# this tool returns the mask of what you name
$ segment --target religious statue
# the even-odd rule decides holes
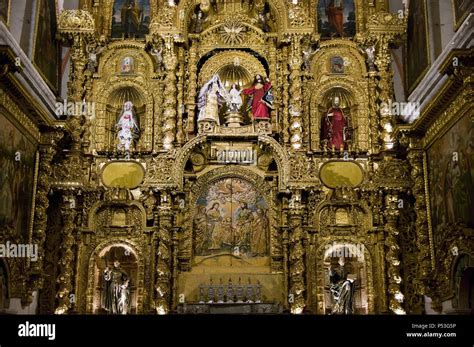
[[[207,28],[208,24],[208,14],[207,14],[202,10],[200,6],[197,6],[195,12],[192,17],[191,26],[191,32],[196,33],[200,33]]]
[[[140,16],[142,12],[134,0],[125,1],[121,9],[121,22],[123,26],[123,32],[125,33],[125,37],[129,37],[135,34],[138,34],[140,27]]]
[[[312,43],[308,45],[307,49],[306,49],[302,51],[303,61],[303,69],[305,70],[309,70],[310,68],[311,60],[314,55],[320,49],[319,46],[319,42],[315,43]]]
[[[124,103],[122,112],[120,117],[116,125],[116,129],[118,130],[117,139],[118,137],[118,150],[123,150],[128,153],[133,142],[137,140],[139,136],[140,130],[133,109],[133,104],[130,100]]]
[[[220,203],[215,202],[212,206],[207,212],[208,228],[208,236],[210,239],[210,249],[220,249],[223,236],[222,223],[222,215],[220,209]]]
[[[112,269],[107,266],[104,271],[103,276],[105,283],[105,288],[104,309],[110,314],[121,314],[126,315],[129,311],[130,300],[129,281],[130,281],[128,275],[124,271],[120,269],[120,262],[115,260]]]
[[[374,65],[375,57],[375,46],[373,45],[369,47],[365,49],[365,51],[367,55],[367,61],[369,69],[369,71],[375,71],[375,63]]]
[[[343,37],[344,31],[344,18],[343,14],[344,10],[344,0],[331,0],[326,8],[326,12],[328,19],[330,27],[334,29],[341,37]]]
[[[95,72],[98,65],[98,61],[97,59],[98,55],[105,49],[102,47],[94,47],[90,45],[86,45],[86,50],[88,54],[88,60],[87,67],[89,71],[94,72]]]
[[[245,251],[249,251],[251,238],[252,229],[252,225],[254,220],[253,212],[249,209],[247,202],[241,202],[239,207],[236,213],[237,215],[237,221],[238,229],[236,237],[236,245],[240,247],[240,249]]]
[[[350,131],[349,124],[348,120],[343,111],[340,107],[340,99],[336,96],[333,100],[333,104],[331,108],[327,111],[326,115],[323,119],[322,124],[322,134],[321,138],[324,144],[325,143],[327,147],[336,149],[337,150],[343,149],[347,149],[347,145],[350,138]]]
[[[243,103],[242,99],[241,94],[242,91],[237,89],[237,84],[233,83],[228,93],[229,95],[229,103],[228,107],[231,112],[238,112],[240,109]]]
[[[207,121],[214,122],[218,125],[220,125],[219,114],[219,110],[222,105],[229,100],[229,96],[220,79],[216,73],[201,89],[199,94],[198,101],[198,106],[199,112],[198,117],[198,121]]]
[[[272,87],[269,79],[265,77],[265,82],[261,75],[256,75],[254,79],[253,86],[249,88],[243,90],[243,94],[251,96],[248,103],[248,108],[251,109],[252,114],[254,120],[263,119],[268,120],[270,116],[269,108],[273,108],[273,96],[271,91]]]
[[[331,269],[329,274],[331,283],[330,290],[332,297],[333,301],[332,314],[344,314],[346,315],[354,313],[354,306],[355,280],[353,276],[347,274],[345,268],[345,263],[344,258],[340,257],[339,262],[340,268],[337,270]]]

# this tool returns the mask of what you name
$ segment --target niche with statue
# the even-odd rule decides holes
[[[106,110],[109,127],[107,128],[109,141],[109,147],[114,151],[122,154],[126,156],[132,152],[140,149],[140,141],[143,130],[140,120],[145,118],[146,107],[145,103],[140,93],[135,89],[131,87],[123,87],[114,91],[109,97]]]
[[[320,115],[320,143],[321,149],[331,151],[338,151],[351,150],[353,146],[353,138],[355,138],[353,124],[351,115],[354,111],[354,106],[352,105],[350,93],[341,88],[333,88],[325,94],[322,103],[318,106],[318,111]]]

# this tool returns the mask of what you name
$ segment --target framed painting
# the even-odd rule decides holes
[[[59,68],[60,56],[59,43],[56,39],[57,27],[57,5],[55,0],[38,0],[37,14],[36,16],[35,37],[33,49],[33,61],[42,76],[55,93],[59,90]]]
[[[440,244],[440,230],[447,224],[461,223],[470,227],[474,227],[474,187],[474,148],[473,144],[474,132],[474,125],[469,116],[465,115],[450,129],[435,142],[428,150],[428,175],[430,190],[431,220],[432,220],[434,244]]]
[[[471,0],[453,0],[453,4],[454,24],[454,29],[457,30],[464,21],[469,14],[470,13],[474,11],[474,2]]]
[[[248,258],[257,257],[263,257],[269,254],[269,230],[268,206],[263,198],[249,182],[236,178],[225,178],[214,183],[198,199],[193,222],[195,254],[199,256],[205,256],[219,254],[233,254]]]
[[[5,115],[0,112],[0,168],[0,208],[0,230],[14,236],[21,236],[25,242],[28,238],[31,222],[29,217],[31,212],[34,186],[36,161],[36,144],[17,128]]]
[[[429,42],[426,4],[426,0],[420,0],[418,1],[410,1],[409,6],[409,12],[407,34],[407,39],[405,53],[405,63],[406,89],[409,95],[412,92],[426,73],[430,64],[428,41]]]
[[[356,13],[354,0],[319,0],[317,7],[317,15],[318,31],[322,39],[329,39],[335,37],[353,37],[356,33]]]
[[[2,21],[8,26],[9,26],[10,14],[11,4],[11,0],[0,0],[0,21]]]
[[[144,38],[149,32],[149,27],[151,19],[150,3],[149,0],[115,0],[113,4],[112,17],[112,23],[111,34],[112,38]]]

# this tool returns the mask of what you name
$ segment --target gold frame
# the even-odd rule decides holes
[[[137,164],[141,169],[143,173],[143,177],[141,181],[137,186],[132,188],[127,188],[130,189],[134,189],[143,184],[146,175],[146,171],[141,162],[133,160],[112,160],[114,161],[109,161],[105,163],[106,164],[102,166],[100,170],[100,181],[102,185],[108,188],[115,188],[113,187],[108,187],[105,183],[103,179],[103,173],[106,167],[114,163],[128,163],[126,164],[132,163]]]
[[[407,41],[404,46],[405,56],[404,63],[405,61],[404,67],[405,65],[404,72],[405,80],[404,85],[405,83],[405,89],[407,96],[411,94],[414,91],[430,69],[432,65],[430,47],[429,19],[427,8],[427,4],[426,0],[416,0],[419,1],[423,1],[423,10],[426,20],[425,26],[426,38],[427,59],[428,63],[427,66],[413,83],[411,87],[408,84],[408,73],[407,69],[408,65],[407,52],[408,52]]]
[[[326,165],[330,163],[338,162],[347,163],[352,163],[358,166],[361,171],[362,175],[362,179],[359,184],[350,186],[347,187],[356,188],[363,184],[365,180],[366,176],[365,171],[361,164],[354,160],[329,160],[322,163],[318,170],[318,177],[320,182],[326,187],[333,189],[337,188],[337,186],[335,187],[331,187],[323,182],[321,175],[322,168]]]
[[[460,28],[462,24],[469,15],[471,13],[473,13],[474,9],[474,3],[471,2],[469,11],[464,14],[459,18],[456,18],[456,14],[454,2],[456,0],[451,0],[451,4],[453,15],[453,25],[455,33],[459,28]]]
[[[56,86],[52,86],[50,81],[46,77],[39,67],[35,62],[36,46],[38,35],[39,17],[41,5],[44,3],[42,2],[48,0],[38,0],[38,2],[36,5],[35,22],[35,26],[33,34],[33,43],[32,48],[31,61],[36,70],[40,75],[45,82],[52,90],[56,95],[60,91],[61,85],[60,75],[61,57],[61,51],[59,43],[57,43],[58,47],[57,50],[58,66],[56,70],[57,88]],[[56,24],[57,28],[56,30],[58,35],[59,11],[58,0],[54,0],[55,6]]]

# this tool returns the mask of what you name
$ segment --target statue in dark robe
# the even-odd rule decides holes
[[[344,265],[344,260],[339,260],[340,268],[336,270],[330,269],[330,284],[331,282],[330,290],[333,301],[332,314],[337,314],[348,315],[354,313],[354,303],[355,285],[355,281],[353,277],[347,275]]]
[[[129,312],[130,296],[129,285],[130,281],[127,273],[120,269],[120,261],[115,261],[112,270],[108,267],[104,270],[105,292],[103,308],[110,314],[121,314],[125,315]]]

